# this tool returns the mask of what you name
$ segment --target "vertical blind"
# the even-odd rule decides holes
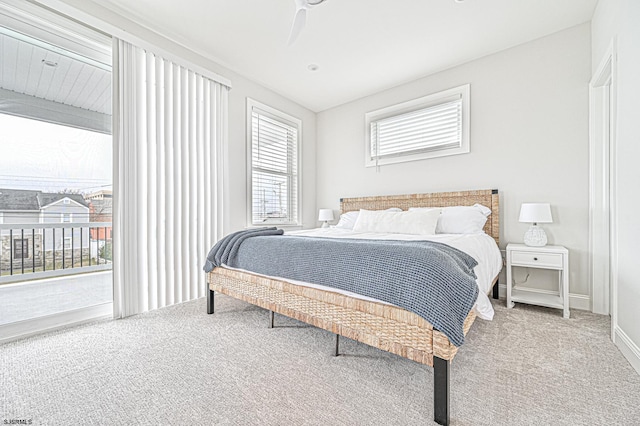
[[[252,224],[256,225],[272,223],[287,224],[297,224],[298,220],[298,126],[273,115],[254,106],[251,112],[251,146]]]
[[[462,143],[462,99],[456,100],[393,116],[371,122],[371,155],[373,159],[377,159],[460,147]]]
[[[222,150],[226,136],[228,88],[190,70],[119,39],[116,46],[116,95],[119,112],[115,114],[114,132],[117,136],[114,163],[114,299],[114,316],[118,318],[197,298],[205,294],[205,277],[202,269],[208,249],[222,236]]]

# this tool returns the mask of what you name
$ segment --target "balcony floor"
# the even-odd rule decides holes
[[[0,325],[21,321],[68,311],[111,302],[113,298],[112,270],[31,281],[21,283],[0,285]]]

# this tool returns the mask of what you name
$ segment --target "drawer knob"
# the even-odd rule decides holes
[[[533,260],[536,261],[539,259],[536,257],[534,257]]]

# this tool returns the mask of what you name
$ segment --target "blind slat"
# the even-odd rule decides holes
[[[418,137],[404,139],[393,145],[389,145],[382,147],[383,150],[396,149],[402,149],[403,147],[436,145],[442,143],[448,143],[457,141],[459,138],[457,134],[452,135],[443,135],[426,139]]]
[[[408,128],[392,132],[384,131],[379,131],[379,137],[384,138],[391,138],[398,139],[407,136],[423,134],[426,137],[436,134],[449,133],[457,132],[458,128],[458,121],[450,123],[437,125],[430,127],[420,127]]]

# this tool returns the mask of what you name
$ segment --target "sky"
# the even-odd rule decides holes
[[[112,188],[112,136],[103,134],[4,114],[0,114],[0,188],[27,189],[55,192],[67,190],[89,193]]]

